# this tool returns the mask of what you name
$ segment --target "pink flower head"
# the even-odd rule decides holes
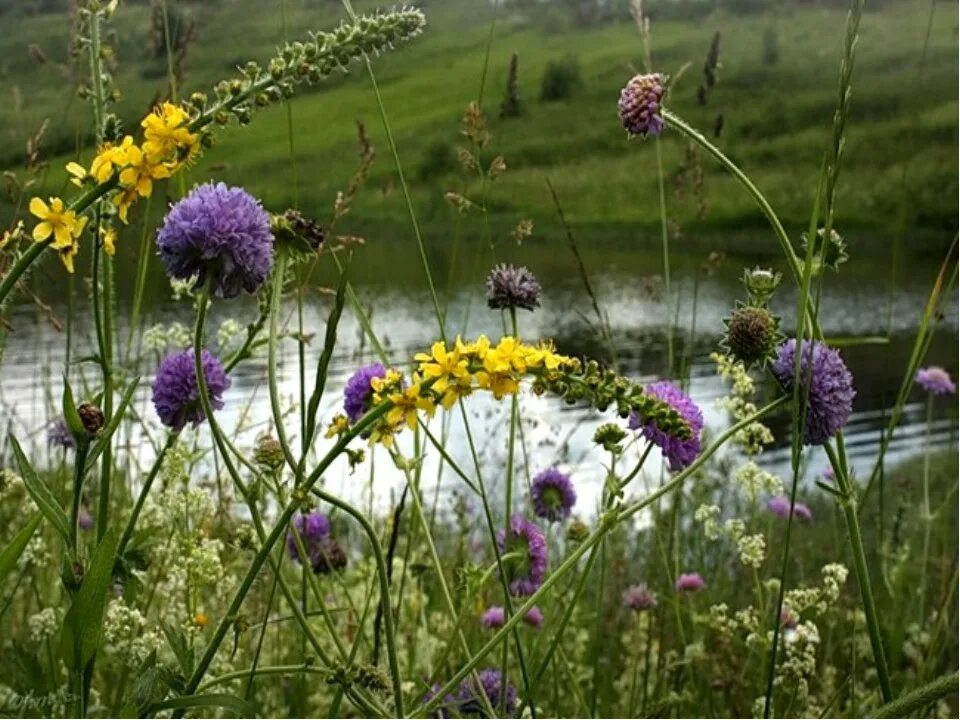
[[[675,585],[676,592],[696,592],[706,588],[705,582],[699,573],[683,573],[677,578]]]

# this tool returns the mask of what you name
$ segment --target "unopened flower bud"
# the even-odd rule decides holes
[[[77,412],[80,417],[82,423],[85,431],[89,437],[93,437],[100,431],[104,424],[105,420],[103,412],[97,407],[90,403],[83,403],[77,407]]]

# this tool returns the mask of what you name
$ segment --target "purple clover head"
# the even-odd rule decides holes
[[[509,537],[505,537],[504,530],[498,531],[497,538],[501,553],[518,553],[520,557],[510,559],[504,564],[510,584],[510,592],[515,596],[530,596],[541,586],[546,573],[548,558],[548,548],[543,534],[537,526],[520,515],[515,515],[511,517]]]
[[[818,341],[803,340],[801,347],[800,378],[801,398],[806,397],[807,404],[803,441],[807,445],[819,445],[824,443],[846,424],[852,411],[852,405],[855,394],[852,377],[838,351]],[[796,340],[790,339],[783,343],[778,350],[777,358],[772,365],[772,370],[777,379],[786,391],[792,391],[794,383]]]
[[[180,431],[189,422],[195,427],[206,418],[201,403],[195,368],[195,354],[191,348],[169,355],[162,360],[158,368],[152,390],[153,404],[162,423],[175,431]],[[222,395],[230,386],[230,381],[220,361],[204,349],[201,354],[202,369],[209,394],[210,405],[216,411],[223,407]]]
[[[259,202],[242,188],[228,187],[223,183],[207,183],[196,187],[184,198],[171,207],[157,235],[158,252],[169,276],[179,280],[189,280],[196,276],[198,285],[203,286],[210,278],[215,295],[226,298],[236,297],[242,291],[254,294],[266,278],[273,264],[274,240],[270,227],[270,218]]]
[[[618,112],[622,125],[631,137],[657,135],[663,130],[663,120],[661,114],[661,102],[664,90],[663,77],[659,74],[638,74],[632,78],[622,90],[618,104]]]
[[[682,573],[677,579],[675,585],[676,592],[696,592],[706,588],[705,582],[699,573]]]
[[[490,606],[481,616],[481,623],[484,629],[489,630],[493,630],[501,628],[505,623],[506,616],[505,609],[501,606]]]
[[[508,680],[505,681],[500,670],[488,668],[479,671],[478,676],[485,695],[494,709],[499,709],[502,697],[507,718],[512,716],[516,710],[517,690]],[[480,690],[476,685],[473,678],[468,676],[461,684],[458,691],[459,709],[463,716],[472,716],[485,717],[484,706],[481,699]]]
[[[549,468],[536,475],[532,481],[531,494],[535,515],[550,522],[559,522],[568,518],[575,503],[577,496],[569,476],[555,468]]]
[[[369,409],[373,391],[370,382],[375,378],[383,378],[386,374],[386,368],[380,363],[373,363],[357,370],[348,380],[344,388],[344,410],[351,423],[356,423]]]
[[[700,437],[704,422],[702,412],[693,400],[677,386],[665,380],[647,385],[644,389],[645,393],[669,405],[686,421],[691,431],[691,436],[684,440],[660,429],[653,420],[643,424],[638,413],[631,413],[628,423],[630,428],[634,430],[640,429],[645,438],[659,447],[668,463],[671,471],[679,471],[689,466],[699,454],[701,448]]]
[[[526,267],[507,264],[498,264],[492,269],[487,278],[486,283],[488,306],[492,309],[504,309],[521,308],[532,311],[540,305],[541,286],[534,276]]]
[[[785,496],[776,496],[769,499],[767,503],[767,507],[771,512],[779,517],[784,518],[788,517],[790,513],[790,499]],[[795,501],[794,506],[794,517],[803,521],[810,521],[812,518],[812,512],[809,506]]]
[[[949,395],[956,394],[957,389],[948,372],[940,367],[935,366],[919,369],[916,375],[916,381],[923,389],[932,394]]]
[[[656,596],[648,587],[644,582],[640,584],[629,586],[623,593],[623,603],[625,607],[638,612],[649,610],[657,607],[657,600]]]
[[[535,605],[527,612],[523,619],[524,623],[533,628],[539,630],[542,626],[544,619],[543,613],[539,607]]]

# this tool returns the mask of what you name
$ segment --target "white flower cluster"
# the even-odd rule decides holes
[[[749,498],[751,503],[755,502],[758,495],[762,493],[773,495],[780,495],[783,491],[783,483],[780,477],[764,470],[753,461],[749,460],[734,472],[734,480]]]
[[[243,325],[233,318],[229,318],[222,322],[217,332],[217,341],[220,347],[221,351],[226,347],[238,336],[245,331]]]
[[[739,538],[737,542],[738,553],[740,561],[743,565],[757,569],[761,566],[765,558],[765,540],[763,534],[754,534],[750,535],[744,535]]]
[[[192,335],[190,330],[179,322],[175,322],[170,325],[156,324],[145,330],[142,336],[142,345],[144,349],[163,353],[169,350],[181,350],[190,346],[192,342]]]
[[[725,536],[737,545],[737,551],[741,563],[747,567],[760,568],[765,558],[765,540],[762,534],[747,535],[745,522],[738,518],[727,519],[721,526],[719,518],[721,510],[717,505],[703,505],[698,507],[694,514],[695,521],[702,524],[705,537],[712,541],[718,540],[721,536]]]
[[[716,505],[704,505],[697,508],[694,515],[695,521],[702,524],[705,537],[709,540],[717,540],[720,535],[720,526],[719,522],[720,508]]]
[[[721,378],[732,383],[731,394],[718,400],[718,405],[729,412],[737,421],[742,420],[755,413],[758,409],[751,399],[755,391],[755,384],[744,365],[730,356],[715,352],[710,356],[717,366],[717,371]],[[774,439],[771,430],[759,422],[753,422],[735,434],[734,439],[746,454],[753,456],[762,452],[764,446],[772,443]]]
[[[165,646],[159,633],[151,629],[147,629],[147,620],[138,609],[128,606],[120,599],[113,599],[109,603],[105,613],[103,628],[103,640],[102,645],[105,653],[120,662],[138,666],[154,651],[159,652]]]
[[[56,610],[52,607],[48,607],[41,611],[30,616],[27,621],[28,626],[31,639],[37,643],[41,643],[55,635],[59,629],[60,623]]]
[[[797,614],[807,611],[811,611],[818,615],[822,614],[839,599],[841,586],[846,582],[848,571],[844,564],[832,563],[823,567],[821,571],[823,580],[821,587],[801,587],[788,589],[785,594],[785,606]]]
[[[46,543],[41,534],[35,534],[33,538],[29,541],[17,561],[17,568],[22,571],[30,567],[43,567],[50,561],[50,557]]]
[[[785,658],[778,670],[778,674],[774,681],[775,685],[781,685],[787,682],[791,682],[797,694],[797,700],[804,703],[809,694],[809,688],[808,679],[816,675],[817,667],[816,655],[820,640],[820,635],[817,626],[811,621],[806,621],[799,624],[792,630],[788,629],[784,631],[784,638]]]

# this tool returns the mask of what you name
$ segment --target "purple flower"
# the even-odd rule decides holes
[[[440,705],[432,711],[429,717],[434,718],[447,718],[451,717],[450,712],[451,709],[457,710],[457,699],[449,693],[442,698]],[[434,683],[431,687],[425,694],[423,700],[426,703],[434,699],[442,687],[441,683]]]
[[[92,530],[94,528],[95,524],[93,516],[88,512],[86,508],[81,508],[78,515],[78,524],[81,530],[88,531]]]
[[[577,496],[569,477],[556,468],[549,468],[535,476],[532,483],[531,494],[535,515],[543,519],[553,522],[559,522],[569,517]]]
[[[807,403],[803,444],[814,445],[823,444],[848,422],[855,393],[852,384],[852,377],[838,351],[818,341],[804,340],[802,344],[800,369],[801,387],[801,399],[806,395]],[[773,373],[787,392],[793,390],[796,340],[790,339],[783,343],[778,350],[778,356],[772,366]],[[811,387],[806,387],[809,378]]]
[[[634,412],[629,416],[629,427],[634,430],[641,429],[645,438],[659,447],[667,460],[672,471],[679,471],[690,465],[700,453],[700,436],[703,426],[702,412],[689,396],[671,382],[662,381],[647,385],[644,389],[645,393],[669,405],[683,418],[690,427],[691,435],[688,439],[682,439],[661,430],[653,420],[641,425],[640,416]]]
[[[546,540],[537,526],[520,515],[515,515],[511,517],[509,538],[505,538],[504,530],[498,531],[497,538],[501,553],[519,553],[521,557],[509,559],[505,564],[512,594],[516,596],[527,596],[533,594],[541,586],[547,569],[548,551]]]
[[[505,609],[501,606],[490,606],[481,616],[481,623],[484,629],[489,630],[498,629],[504,625],[506,617]]]
[[[48,425],[47,431],[47,443],[48,447],[56,447],[64,450],[71,449],[75,446],[75,441],[64,419],[59,418]]]
[[[523,308],[531,311],[540,306],[541,287],[533,274],[525,267],[519,267],[507,264],[497,264],[491,271],[486,280],[488,306],[492,309],[500,309]]]
[[[955,394],[957,389],[949,374],[943,368],[935,366],[919,369],[916,375],[916,382],[925,390],[934,394]]]
[[[664,126],[661,114],[661,101],[663,93],[663,77],[658,74],[638,74],[632,78],[622,90],[618,104],[618,111],[621,123],[630,136],[638,136],[658,135]]]
[[[798,624],[798,616],[788,607],[783,607],[780,618],[782,627],[789,630],[795,630]]]
[[[386,374],[386,368],[380,363],[373,363],[357,370],[348,380],[344,388],[344,410],[350,422],[355,423],[367,412],[372,395],[371,381],[375,378],[383,378]]]
[[[657,606],[657,600],[656,596],[648,587],[645,583],[629,586],[623,593],[622,597],[624,606],[638,612],[652,609]]]
[[[527,612],[523,619],[523,622],[536,629],[540,629],[544,619],[543,613],[539,607],[535,605]]]
[[[158,368],[153,386],[153,403],[162,423],[175,431],[179,431],[189,422],[196,426],[206,418],[201,405],[195,367],[195,354],[191,348],[169,355],[162,360]],[[222,395],[231,386],[220,360],[204,349],[201,354],[202,367],[212,409],[218,410],[223,407]]]
[[[676,592],[695,592],[704,589],[706,585],[702,577],[699,573],[682,573],[677,579],[675,585]]]
[[[321,512],[312,512],[305,515],[300,515],[294,519],[293,525],[307,554],[310,561],[311,567],[316,574],[325,574],[335,569],[341,569],[346,565],[347,561],[346,555],[330,533],[331,528],[328,518]],[[292,528],[288,533],[286,542],[288,551],[293,560],[300,562],[301,558]]]
[[[196,187],[170,209],[157,236],[158,252],[169,276],[181,280],[188,280],[196,276],[198,285],[204,285],[211,276],[215,295],[226,298],[235,297],[243,290],[253,294],[267,277],[273,262],[273,236],[271,232],[269,215],[255,198],[241,188],[229,188],[223,183],[208,183]]]
[[[508,680],[504,682],[503,676],[499,670],[488,668],[479,671],[478,675],[483,691],[493,709],[499,711],[501,699],[503,692],[505,715],[512,716],[516,709],[517,690]],[[481,699],[480,690],[476,685],[472,677],[467,677],[462,682],[458,691],[459,709],[462,715],[485,716],[484,706]]]
[[[790,499],[785,496],[776,496],[768,500],[767,504],[767,508],[772,512],[779,517],[784,518],[788,517],[790,513]],[[798,502],[794,504],[794,517],[804,521],[808,521],[812,519],[812,512],[808,506]]]

